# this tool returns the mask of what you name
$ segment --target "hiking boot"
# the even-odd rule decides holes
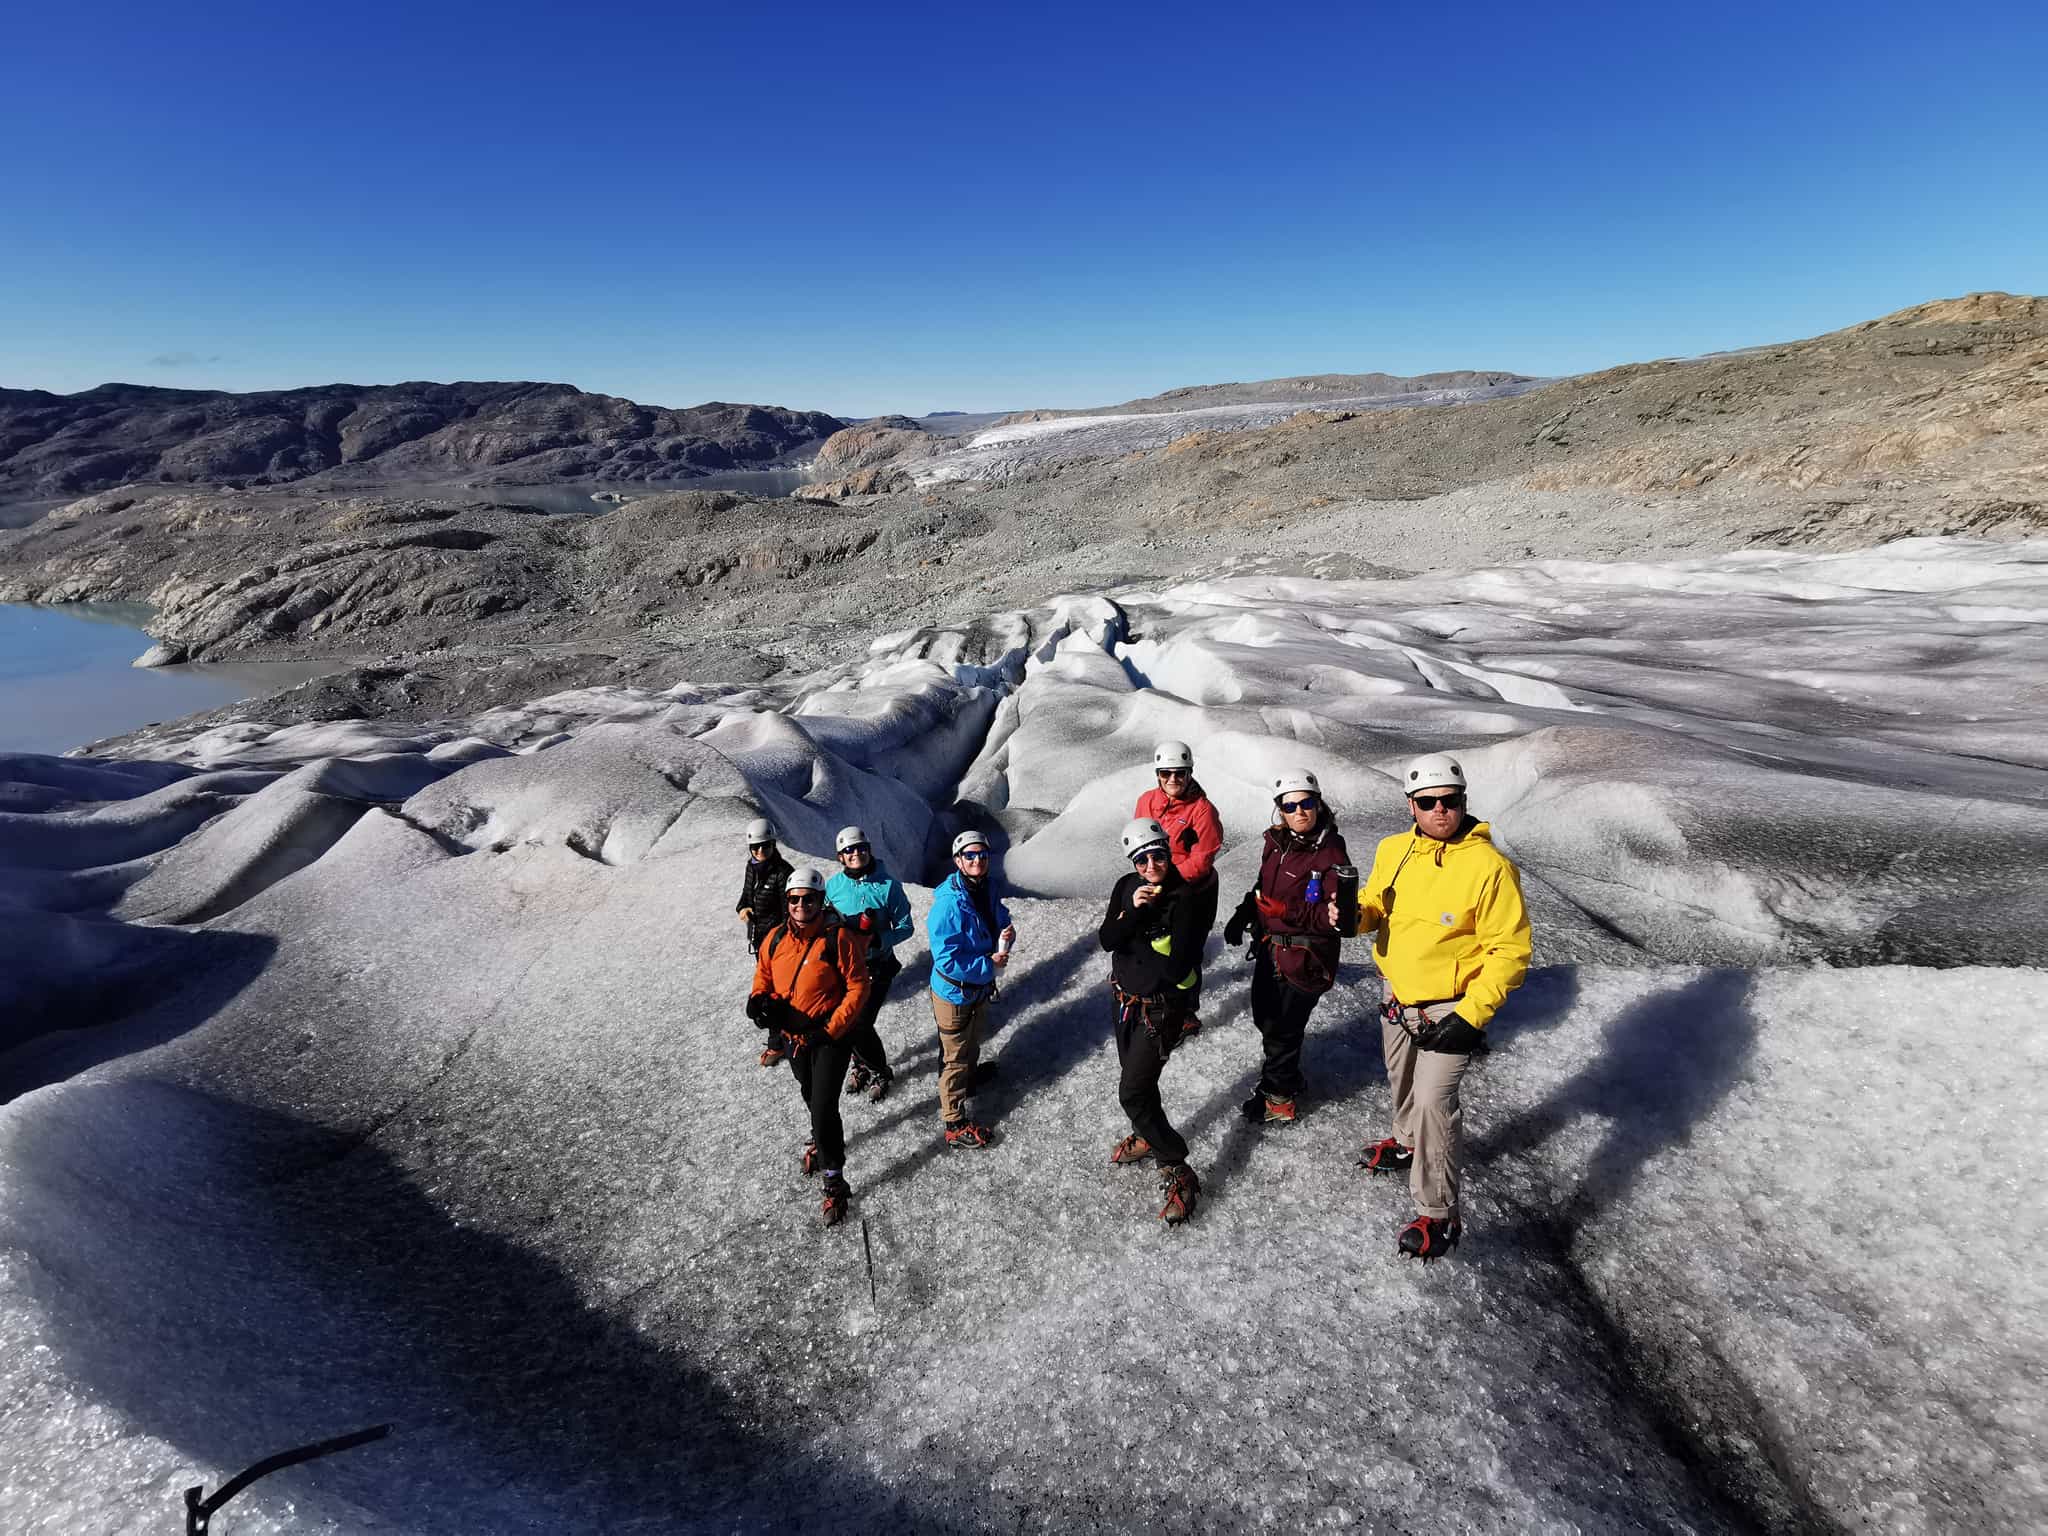
[[[1195,1212],[1200,1190],[1199,1181],[1191,1167],[1183,1163],[1166,1167],[1162,1171],[1162,1188],[1163,1202],[1159,1217],[1169,1225],[1178,1225],[1186,1221]]]
[[[1357,1164],[1373,1175],[1407,1172],[1413,1165],[1413,1150],[1401,1144],[1392,1136],[1363,1147]]]
[[[772,1067],[783,1061],[788,1053],[786,1049],[786,1038],[779,1035],[770,1035],[768,1043],[758,1056],[759,1065],[764,1068]]]
[[[1399,1250],[1405,1257],[1418,1257],[1427,1262],[1443,1256],[1458,1245],[1461,1232],[1460,1224],[1451,1220],[1419,1216],[1400,1231],[1397,1241]]]
[[[870,1102],[879,1103],[884,1099],[893,1083],[893,1073],[874,1073],[865,1093]]]
[[[1190,1038],[1199,1033],[1202,1027],[1202,1021],[1198,1013],[1190,1012],[1183,1017],[1179,1038],[1183,1040]]]
[[[840,1172],[827,1173],[823,1186],[823,1198],[821,1204],[821,1221],[827,1226],[839,1224],[844,1218],[852,1190]]]
[[[944,1127],[944,1140],[947,1147],[981,1148],[989,1145],[990,1133],[987,1128],[973,1121],[964,1119],[956,1122],[947,1122]]]
[[[1291,1098],[1279,1099],[1256,1093],[1241,1106],[1241,1112],[1247,1121],[1254,1124],[1292,1124],[1296,1117],[1295,1101]]]
[[[1123,1137],[1113,1148],[1111,1159],[1113,1165],[1129,1164],[1145,1159],[1153,1153],[1148,1141],[1134,1133]]]
[[[851,1066],[844,1090],[847,1095],[866,1094],[877,1075],[864,1063],[856,1059]]]
[[[818,1151],[815,1142],[806,1142],[800,1158],[802,1173],[807,1176],[815,1174],[819,1169]]]

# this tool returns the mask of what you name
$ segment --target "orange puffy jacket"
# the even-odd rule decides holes
[[[836,1040],[847,1037],[870,992],[865,936],[834,924],[816,929],[807,940],[797,937],[784,922],[771,930],[760,945],[751,993],[755,996],[767,995],[786,1002]]]

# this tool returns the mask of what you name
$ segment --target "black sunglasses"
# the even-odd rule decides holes
[[[844,857],[848,855],[864,855],[870,852],[870,845],[866,843],[858,843],[839,850],[840,857]]]
[[[1313,797],[1304,797],[1299,799],[1279,802],[1279,809],[1286,814],[1292,814],[1317,810],[1320,806],[1320,799]]]
[[[788,904],[794,906],[820,904],[821,898],[818,894],[810,892],[802,893],[791,893],[787,895],[786,900]]]
[[[1131,862],[1135,865],[1157,862],[1170,862],[1170,856],[1166,850],[1154,848],[1140,851],[1132,855]]]
[[[1156,776],[1163,779],[1170,778],[1178,778],[1185,779],[1191,777],[1191,771],[1186,769],[1171,768],[1156,769]]]
[[[1464,792],[1454,792],[1437,796],[1417,794],[1409,796],[1410,802],[1423,811],[1431,811],[1441,807],[1452,810],[1459,810],[1465,808],[1466,798]]]

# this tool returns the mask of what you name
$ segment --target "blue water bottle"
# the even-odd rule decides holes
[[[1305,893],[1307,903],[1312,906],[1318,902],[1321,896],[1322,884],[1319,871],[1310,876]]]

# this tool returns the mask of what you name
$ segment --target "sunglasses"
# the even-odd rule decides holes
[[[1168,853],[1162,850],[1153,849],[1139,852],[1133,855],[1131,861],[1134,866],[1155,863],[1167,863],[1171,861]]]
[[[1160,769],[1156,771],[1156,776],[1161,779],[1186,779],[1192,776],[1189,769]]]
[[[1466,805],[1466,795],[1462,792],[1455,792],[1436,796],[1418,794],[1409,796],[1411,803],[1421,810],[1432,811],[1440,807],[1451,810],[1462,810]]]
[[[815,893],[796,893],[786,896],[787,904],[791,906],[818,905],[822,899]]]
[[[867,855],[870,851],[870,845],[865,843],[858,843],[839,850],[839,857],[845,857],[855,855]]]
[[[1304,797],[1296,800],[1279,802],[1279,809],[1284,814],[1293,814],[1316,811],[1320,806],[1320,799],[1313,797]]]
[[[987,850],[982,849],[964,851],[955,857],[964,862],[986,862],[990,856]]]

